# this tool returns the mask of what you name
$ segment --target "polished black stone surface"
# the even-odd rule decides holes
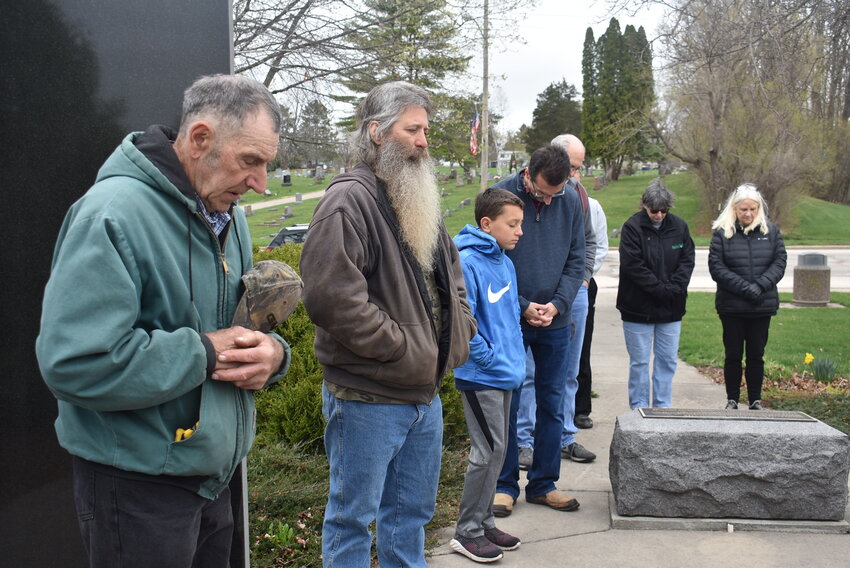
[[[91,184],[101,163],[127,133],[157,122],[177,127],[183,90],[200,75],[231,72],[230,0],[4,0],[0,16],[0,187],[3,201],[0,207],[0,323],[0,354],[4,363],[0,387],[2,478],[0,485],[0,564],[7,566],[84,566],[85,562],[72,503],[70,458],[57,444],[53,426],[57,404],[41,380],[33,349],[39,327],[43,287],[47,280],[56,234],[67,209]]]

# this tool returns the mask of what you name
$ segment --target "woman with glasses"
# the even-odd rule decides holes
[[[617,306],[623,321],[624,337],[630,360],[628,391],[630,408],[659,407],[670,407],[672,403],[672,381],[677,365],[677,356],[682,317],[685,313],[687,289],[695,263],[695,249],[686,222],[669,212],[674,200],[673,196],[659,179],[654,179],[641,198],[641,210],[628,219],[622,228],[619,248],[620,262]],[[651,352],[655,353],[650,383],[649,362]]]
[[[779,308],[777,284],[784,275],[787,259],[782,236],[777,227],[768,220],[764,199],[753,184],[743,184],[731,193],[724,208],[712,225],[713,233],[709,254],[709,272],[717,284],[715,303],[723,328],[723,342],[725,350],[724,375],[727,397],[726,410],[737,410],[740,394],[743,356],[746,348],[746,385],[750,410],[761,410],[761,392],[764,370],[763,354],[767,342],[770,320]]]

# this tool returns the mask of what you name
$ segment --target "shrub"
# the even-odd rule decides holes
[[[444,431],[443,445],[448,448],[455,450],[465,448],[469,445],[468,436],[460,392],[455,388],[453,372],[444,379],[440,394],[443,409]]]

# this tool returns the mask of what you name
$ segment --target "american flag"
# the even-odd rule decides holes
[[[478,149],[477,131],[478,131],[480,123],[479,113],[476,106],[474,113],[474,116],[471,122],[471,132],[469,144],[470,150],[473,156],[477,155]]]

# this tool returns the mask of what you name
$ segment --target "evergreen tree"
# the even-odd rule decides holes
[[[362,66],[347,74],[343,84],[354,92],[366,94],[374,86],[391,80],[404,80],[433,90],[440,88],[447,74],[464,71],[471,57],[462,55],[453,43],[460,30],[452,23],[446,0],[366,0],[369,22],[364,32],[355,37],[353,43],[355,48],[373,54],[372,65]]]
[[[582,139],[590,157],[600,160],[610,180],[618,179],[624,162],[644,159],[657,154],[657,145],[647,136],[648,126],[648,116],[654,101],[654,86],[651,50],[643,28],[636,29],[629,24],[621,34],[619,22],[612,17],[606,32],[594,43],[592,29],[587,29],[583,53],[583,74],[584,98]]]
[[[456,96],[444,94],[438,94],[433,97],[435,111],[431,118],[428,136],[429,152],[434,159],[447,161],[453,164],[459,164],[466,172],[478,163],[478,157],[472,155],[469,146],[469,142],[471,131],[470,121],[474,115],[475,97],[471,96]]]
[[[532,125],[525,131],[525,143],[527,151],[531,153],[539,147],[549,144],[554,137],[560,134],[581,132],[581,106],[578,100],[578,93],[576,88],[562,79],[560,82],[550,84],[544,91],[537,96],[537,106],[533,112]]]
[[[592,27],[587,27],[583,48],[582,61],[583,89],[582,114],[582,128],[580,136],[586,148],[586,159],[591,162],[596,156],[595,140],[591,134],[597,130],[598,110],[598,92],[596,62],[597,64],[596,43]]]
[[[290,150],[290,160],[292,164],[314,167],[321,163],[332,160],[336,156],[337,133],[331,123],[330,112],[328,108],[318,100],[314,99],[306,104],[298,116],[294,117],[294,128],[287,142]]]

